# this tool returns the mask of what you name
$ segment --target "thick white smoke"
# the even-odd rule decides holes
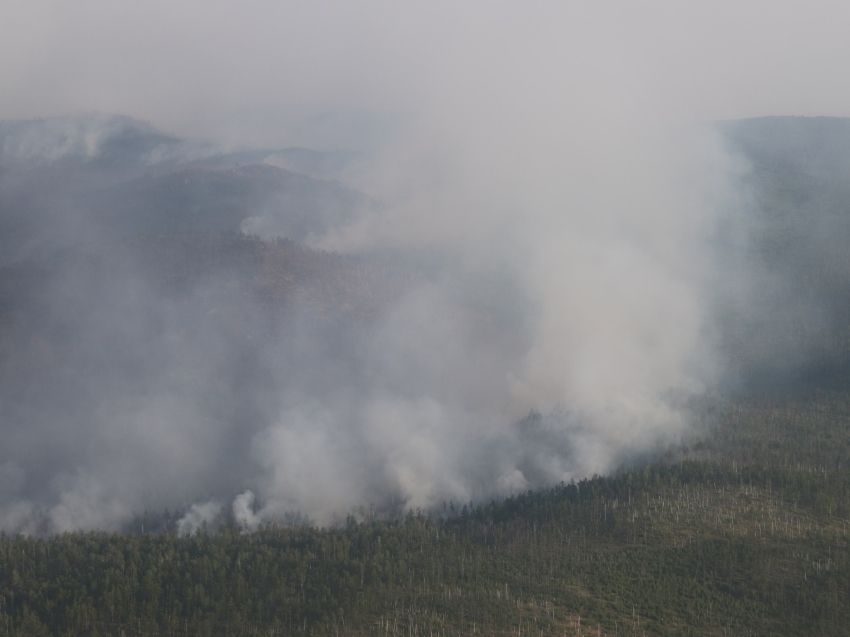
[[[325,523],[352,502],[386,502],[390,495],[410,507],[429,507],[449,498],[462,501],[610,471],[631,454],[644,452],[687,431],[686,400],[710,388],[721,372],[711,305],[720,268],[710,243],[715,225],[728,214],[725,174],[730,168],[717,140],[706,130],[678,139],[622,136],[611,157],[589,139],[577,151],[588,163],[576,176],[573,156],[546,152],[547,141],[560,134],[565,145],[573,127],[552,122],[540,144],[514,148],[494,130],[497,149],[487,145],[463,164],[446,149],[425,145],[417,150],[438,164],[441,150],[455,163],[450,172],[392,201],[380,215],[335,232],[322,246],[348,251],[387,249],[439,251],[445,258],[441,281],[411,291],[376,332],[365,361],[369,379],[354,396],[346,386],[310,405],[296,401],[281,414],[280,422],[255,439],[255,456],[267,479],[257,493],[266,504],[260,515],[274,515],[289,509],[304,510]],[[383,177],[398,161],[390,152],[375,169]],[[519,428],[513,424],[534,410],[547,417]],[[462,146],[471,123],[453,133]],[[536,122],[520,138],[537,135]]]
[[[82,345],[105,333],[126,346],[119,363],[144,373],[92,374],[90,400],[61,426],[17,421],[5,443],[18,453],[0,458],[0,529],[38,532],[38,519],[50,530],[118,526],[143,508],[189,506],[178,530],[187,535],[214,521],[228,498],[234,515],[248,530],[297,510],[321,524],[334,523],[358,506],[428,508],[449,499],[466,501],[613,470],[621,461],[687,432],[687,400],[713,386],[723,374],[714,303],[748,291],[748,280],[727,283],[728,270],[716,240],[719,226],[742,233],[736,189],[740,169],[702,117],[749,114],[761,101],[728,107],[721,91],[700,90],[699,71],[716,90],[721,86],[698,15],[657,3],[647,11],[614,5],[442,3],[416,10],[378,1],[354,8],[339,2],[317,9],[256,5],[260,19],[218,3],[210,13],[182,4],[169,22],[189,30],[161,27],[162,45],[152,52],[148,33],[162,18],[136,6],[120,20],[104,5],[85,24],[68,15],[74,38],[57,26],[36,31],[71,60],[96,60],[92,70],[79,78],[59,55],[37,88],[14,75],[18,94],[0,99],[1,112],[19,115],[46,93],[44,108],[122,110],[179,130],[266,145],[294,140],[334,149],[332,132],[349,123],[338,149],[366,148],[339,175],[378,203],[308,239],[317,248],[422,267],[384,311],[346,340],[321,328],[314,302],[294,302],[281,329],[251,351],[260,372],[233,380],[246,364],[204,308],[211,294],[201,285],[186,301],[166,303],[127,275],[128,284],[105,291],[103,325],[79,327]],[[45,151],[41,138],[26,141],[33,153],[95,157],[100,137],[88,128],[86,136],[64,136]],[[277,226],[249,209],[243,229],[273,234]],[[700,36],[692,47],[667,20],[679,20]],[[47,455],[60,462],[38,461],[42,441],[56,433]],[[187,316],[199,326],[196,335],[185,337]],[[225,294],[218,306],[249,300]],[[78,288],[69,281],[62,292],[73,298]],[[736,29],[730,37],[745,43],[746,33]],[[262,130],[245,133],[246,120]],[[745,13],[754,25],[761,13]]]
[[[466,500],[609,471],[630,454],[642,452],[687,431],[686,400],[713,385],[720,371],[712,306],[723,267],[712,243],[718,224],[732,219],[734,165],[709,127],[683,126],[665,101],[670,96],[649,91],[634,80],[640,72],[617,46],[616,36],[593,24],[590,37],[572,26],[535,24],[534,47],[505,23],[491,24],[483,17],[485,36],[474,45],[444,35],[445,59],[423,104],[394,140],[350,177],[386,207],[351,226],[339,228],[318,245],[346,252],[391,249],[439,253],[447,264],[438,285],[412,291],[380,330],[368,369],[373,381],[350,400],[325,399],[313,409],[296,403],[260,440],[256,457],[269,480],[258,491],[269,514],[289,508],[304,509],[326,522],[348,502],[385,501],[389,492],[409,506],[432,506],[444,499]],[[463,313],[477,311],[470,299],[482,304],[491,334]],[[522,429],[512,425],[534,409],[547,417]],[[453,45],[470,54],[451,55]]]

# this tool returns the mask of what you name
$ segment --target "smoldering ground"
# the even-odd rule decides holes
[[[661,50],[644,44],[665,7],[637,15],[630,10],[462,5],[410,11],[382,4],[323,13],[302,8],[284,16],[270,6],[226,20],[217,12],[189,20],[190,2],[172,16],[189,30],[178,35],[136,6],[128,18],[94,2],[89,21],[70,14],[49,42],[67,55],[47,63],[35,52],[25,65],[38,80],[15,79],[2,111],[30,117],[36,103],[57,110],[122,110],[186,133],[223,139],[220,145],[192,141],[126,120],[92,117],[17,124],[4,151],[4,264],[2,424],[2,527],[10,531],[116,528],[144,509],[186,508],[179,528],[187,533],[228,507],[250,527],[298,510],[319,523],[334,523],[357,505],[429,507],[446,500],[465,501],[613,470],[623,460],[688,434],[688,400],[744,376],[733,345],[761,332],[780,300],[799,298],[776,266],[759,257],[763,203],[750,183],[757,161],[703,124],[703,94],[681,90],[695,67],[718,89],[712,60],[685,46],[689,69],[659,54],[685,45],[665,31]],[[329,119],[350,127],[339,153],[318,156],[321,170],[308,170],[301,151],[278,151],[293,140],[332,148]],[[262,117],[264,134],[237,132],[231,124],[281,107],[280,128]],[[834,317],[818,307],[799,310],[795,324],[823,315],[823,335]],[[713,116],[727,116],[722,90],[715,91]],[[248,141],[238,158],[229,153],[238,134]],[[752,311],[746,301],[756,290],[768,299]],[[162,35],[154,52],[142,26]],[[696,28],[687,11],[676,16]],[[788,339],[785,328],[766,332]]]

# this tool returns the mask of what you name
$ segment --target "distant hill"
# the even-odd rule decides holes
[[[270,164],[319,179],[337,179],[349,163],[356,158],[356,153],[348,151],[319,151],[302,148],[224,149],[208,141],[182,139],[158,130],[150,124],[125,116],[90,113],[84,115],[43,119],[0,121],[0,171],[49,165],[59,162],[68,165],[78,162],[85,162],[112,171],[137,167],[145,168],[183,166],[212,169],[257,164]]]
[[[142,166],[185,157],[188,152],[187,143],[173,136],[160,132],[148,123],[123,116],[92,113],[85,115],[44,119],[0,121],[0,169],[7,170],[62,163],[87,162],[113,170],[135,166]],[[196,147],[195,154],[204,152],[202,147]]]
[[[789,383],[850,374],[850,187],[850,118],[765,117],[718,124],[730,147],[749,167],[743,174],[741,186],[748,209],[735,212],[739,220],[730,241],[728,264],[737,264],[728,276],[750,277],[751,293],[728,310],[727,321],[723,327],[728,348],[741,374],[757,384],[780,382]]]
[[[82,117],[0,123],[0,264],[35,255],[45,255],[64,246],[91,241],[108,241],[141,234],[184,232],[244,232],[270,237],[285,237],[300,241],[320,238],[329,228],[349,221],[374,204],[367,196],[328,179],[338,175],[352,155],[295,149],[219,152],[212,144],[182,140],[161,133],[149,125],[125,117],[92,115]]]
[[[147,176],[121,183],[92,195],[91,210],[99,226],[106,228],[117,237],[140,234],[186,232],[243,232],[268,237],[285,237],[299,241],[322,236],[328,229],[346,223],[356,211],[364,209],[371,204],[367,197],[336,182],[324,182],[271,165],[256,164],[224,169],[183,168],[163,175]]]

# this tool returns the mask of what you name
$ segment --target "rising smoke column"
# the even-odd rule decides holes
[[[219,136],[230,143],[241,134],[228,113],[251,121],[276,140],[328,140],[329,121],[361,122],[368,118],[328,116],[366,111],[385,124],[342,177],[382,205],[309,240],[314,247],[370,258],[395,258],[419,275],[381,313],[346,341],[316,322],[315,303],[292,303],[282,323],[245,357],[223,316],[244,301],[202,281],[177,302],[149,289],[132,264],[102,288],[62,279],[45,301],[57,320],[78,311],[69,327],[81,360],[94,360],[78,412],[32,426],[20,405],[4,462],[3,528],[32,530],[31,517],[41,510],[51,530],[117,527],[142,508],[187,507],[183,533],[213,518],[216,502],[228,500],[250,527],[297,509],[321,524],[335,522],[357,505],[429,507],[448,499],[469,500],[612,470],[624,459],[679,436],[688,426],[684,404],[713,384],[721,373],[712,303],[726,274],[711,239],[718,223],[733,219],[737,202],[729,178],[738,168],[709,131],[694,126],[697,99],[680,99],[681,69],[673,71],[650,45],[663,5],[643,16],[602,8],[466,4],[407,10],[379,2],[355,10],[341,5],[283,15],[263,6],[260,15],[198,18],[190,4],[176,9],[174,23],[188,27],[178,35],[165,28],[162,47],[150,52],[148,29],[155,29],[160,17],[134,6],[130,22],[102,6],[85,25],[66,15],[75,36],[51,39],[75,61],[96,52],[134,82],[109,91],[99,83],[116,71],[110,67],[82,77],[70,73],[48,102],[68,110],[97,108],[138,114],[173,129]],[[112,335],[126,378],[94,354],[101,334]],[[301,116],[262,118],[293,99]],[[94,324],[85,319],[93,298],[105,309]],[[238,408],[209,409],[224,395]],[[32,88],[19,82],[20,107]],[[61,55],[52,73],[66,78]],[[263,135],[243,135],[260,145]],[[358,129],[347,140],[369,136]]]
[[[424,79],[423,102],[390,143],[351,174],[351,180],[387,206],[378,213],[330,233],[317,245],[335,250],[366,253],[389,249],[440,255],[439,279],[411,292],[379,330],[365,366],[373,382],[338,406],[332,396],[293,405],[258,441],[256,456],[267,480],[257,491],[263,516],[296,507],[327,521],[348,501],[400,501],[411,507],[428,507],[450,498],[464,501],[611,471],[625,459],[677,439],[688,431],[687,401],[713,386],[722,370],[713,305],[727,275],[715,237],[720,223],[744,232],[737,216],[742,201],[732,184],[745,168],[731,159],[711,128],[688,124],[664,102],[667,97],[634,80],[642,72],[617,43],[618,33],[605,33],[601,16],[584,16],[592,36],[533,21],[534,47],[505,21],[483,19],[485,36],[471,44],[462,32],[445,34],[444,49]],[[481,342],[479,325],[464,323],[472,299],[485,308],[498,336]]]

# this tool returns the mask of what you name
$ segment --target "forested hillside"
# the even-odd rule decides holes
[[[850,242],[850,119],[823,117],[767,117],[719,123],[730,150],[742,160],[745,169],[740,177],[743,196],[735,213],[743,222],[731,232],[728,260],[732,265],[727,277],[750,281],[747,293],[724,310],[728,314],[723,330],[732,368],[740,370],[742,379],[749,387],[764,387],[779,383],[793,384],[848,375],[850,359],[850,262],[847,246]]]
[[[684,401],[691,429],[619,457],[626,462],[611,474],[555,485],[545,480],[547,462],[567,466],[581,453],[581,415],[529,415],[498,439],[473,441],[470,466],[515,447],[515,469],[538,489],[503,497],[511,489],[485,482],[482,499],[411,510],[392,474],[369,449],[401,426],[357,438],[356,395],[416,395],[431,373],[460,394],[480,387],[457,382],[464,374],[492,382],[488,367],[523,357],[526,327],[511,305],[510,279],[491,278],[457,286],[437,255],[333,254],[297,244],[375,204],[364,195],[322,179],[342,171],[345,155],[279,150],[277,163],[312,174],[296,174],[268,162],[264,151],[217,155],[119,117],[94,157],[61,128],[62,157],[46,156],[38,144],[53,139],[32,122],[0,128],[0,244],[8,248],[0,260],[0,418],[4,427],[0,485],[4,534],[0,536],[0,635],[428,635],[846,635],[850,620],[850,343],[850,193],[846,192],[850,121],[767,119],[723,124],[730,147],[746,158],[747,233],[717,248],[742,273],[741,296],[718,294],[716,334],[725,374],[715,389]],[[333,496],[340,480],[374,478],[378,502],[346,501],[348,518],[319,528],[296,510],[274,517],[238,518],[234,498],[255,486],[264,445],[279,442],[281,490]],[[299,458],[349,458],[309,453],[342,439],[354,444],[356,463],[316,466]],[[295,404],[303,446],[266,435]],[[218,509],[192,527],[179,523],[204,500]],[[455,444],[452,429],[429,460],[436,466]],[[337,428],[321,430],[330,403],[345,416]],[[143,510],[151,492],[160,508]],[[398,437],[419,435],[415,426]]]
[[[57,250],[89,243],[103,244],[139,235],[217,232],[286,237],[299,241],[321,238],[332,226],[349,221],[376,204],[363,194],[334,180],[351,157],[341,153],[322,153],[298,148],[227,152],[207,143],[182,140],[162,133],[149,125],[126,117],[93,115],[74,118],[0,122],[0,266],[25,259],[48,257]]]
[[[76,533],[45,539],[6,536],[0,542],[1,627],[10,635],[291,635],[724,635],[845,635],[850,615],[850,393],[819,390],[798,395],[766,395],[713,405],[711,435],[687,448],[671,449],[662,461],[620,473],[486,503],[446,503],[443,509],[389,518],[364,509],[354,510],[344,529],[270,525],[254,533],[243,533],[238,519],[188,538],[176,537],[173,515],[149,517],[148,524],[158,531],[128,534]]]

